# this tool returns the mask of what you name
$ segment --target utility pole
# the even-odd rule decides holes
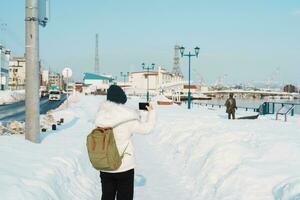
[[[25,85],[26,95],[25,105],[26,109],[25,116],[25,139],[36,143],[40,143],[40,124],[39,107],[40,103],[39,98],[39,17],[38,13],[39,11],[39,7],[38,0],[26,0],[25,11],[26,19],[25,17],[26,29],[26,44],[25,48],[26,56],[26,81]]]
[[[100,73],[99,60],[99,39],[98,34],[96,34],[95,45],[95,62],[94,71],[97,75],[98,74]]]
[[[69,101],[68,103],[69,94],[68,87],[69,83],[69,79],[72,75],[72,70],[69,68],[67,67],[63,69],[62,74],[63,74],[63,78],[66,79],[67,83],[66,84],[65,90],[67,94],[67,101],[66,99],[67,103],[67,107],[68,109]]]

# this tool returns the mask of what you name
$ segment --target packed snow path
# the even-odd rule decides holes
[[[135,141],[135,147],[138,165],[135,170],[135,199],[140,200],[176,200],[174,199],[183,200],[189,200],[191,195],[186,188],[187,187],[181,183],[182,174],[176,174],[172,173],[172,169],[168,168],[171,166],[166,166],[162,152],[159,152],[154,146],[149,143],[147,136],[136,136]]]
[[[135,173],[135,200],[197,200],[201,199],[212,200],[294,200],[300,198],[300,120],[299,116],[292,118],[286,123],[282,121],[275,121],[273,116],[263,117],[257,120],[242,120],[228,121],[223,109],[209,110],[205,108],[194,108],[188,112],[183,104],[183,107],[176,106],[156,107],[157,113],[157,124],[153,133],[146,136],[135,135],[134,139],[137,165]],[[42,200],[46,199],[57,200],[99,200],[101,195],[101,187],[99,173],[93,169],[88,160],[85,144],[86,136],[94,126],[93,122],[99,104],[104,97],[78,95],[71,98],[69,108],[58,109],[53,115],[58,119],[63,117],[66,122],[55,131],[42,134],[42,144],[33,144],[24,140],[24,136],[0,136],[0,200]],[[139,99],[133,99],[128,102],[128,106],[137,107]],[[243,115],[248,113],[237,113]]]

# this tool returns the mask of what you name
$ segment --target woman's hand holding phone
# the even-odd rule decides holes
[[[146,106],[147,111],[152,111],[153,109],[152,103],[151,105],[149,102],[149,106]]]

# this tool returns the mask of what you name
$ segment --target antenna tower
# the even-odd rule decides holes
[[[180,47],[179,45],[175,45],[175,46],[174,50],[175,48],[174,61],[174,65],[172,71],[173,74],[183,77],[183,75],[180,68]]]
[[[99,74],[100,71],[99,66],[99,54],[98,50],[99,52],[98,46],[99,48],[98,34],[96,34],[95,47],[95,61],[94,72],[97,74]]]

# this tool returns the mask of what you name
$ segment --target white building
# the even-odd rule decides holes
[[[61,74],[53,72],[50,72],[48,76],[48,86],[50,87],[51,85],[55,85],[57,89],[62,90],[63,88],[63,78]]]
[[[25,89],[25,75],[26,65],[26,61],[25,57],[13,57],[9,62],[9,82],[8,84],[10,89],[12,90],[16,90]]]
[[[84,73],[83,83],[84,85],[84,91],[85,93],[89,93],[106,94],[107,90],[112,83],[113,79],[112,76],[108,75],[102,75],[90,73]]]
[[[9,73],[8,69],[10,54],[10,50],[5,50],[3,46],[0,43],[0,90],[4,90],[8,89],[8,83]]]
[[[146,94],[147,90],[147,86],[149,83],[149,93],[152,94],[157,94],[162,90],[164,89],[165,85],[169,85],[173,83],[183,82],[183,78],[182,76],[178,76],[169,72],[164,69],[160,67],[159,66],[158,70],[147,71],[131,72],[129,78],[129,84],[131,85],[130,92],[134,94],[141,95]]]
[[[41,84],[39,85],[44,86],[48,86],[49,84],[49,70],[41,70]]]
[[[9,81],[8,85],[11,90],[16,90],[25,89],[26,75],[26,58],[24,57],[13,57],[9,62],[9,71],[8,69],[9,77]],[[40,86],[43,86],[50,87],[50,84],[56,84],[60,89],[62,85],[62,79],[60,74],[52,72],[50,74],[49,70],[42,70],[40,65]]]

